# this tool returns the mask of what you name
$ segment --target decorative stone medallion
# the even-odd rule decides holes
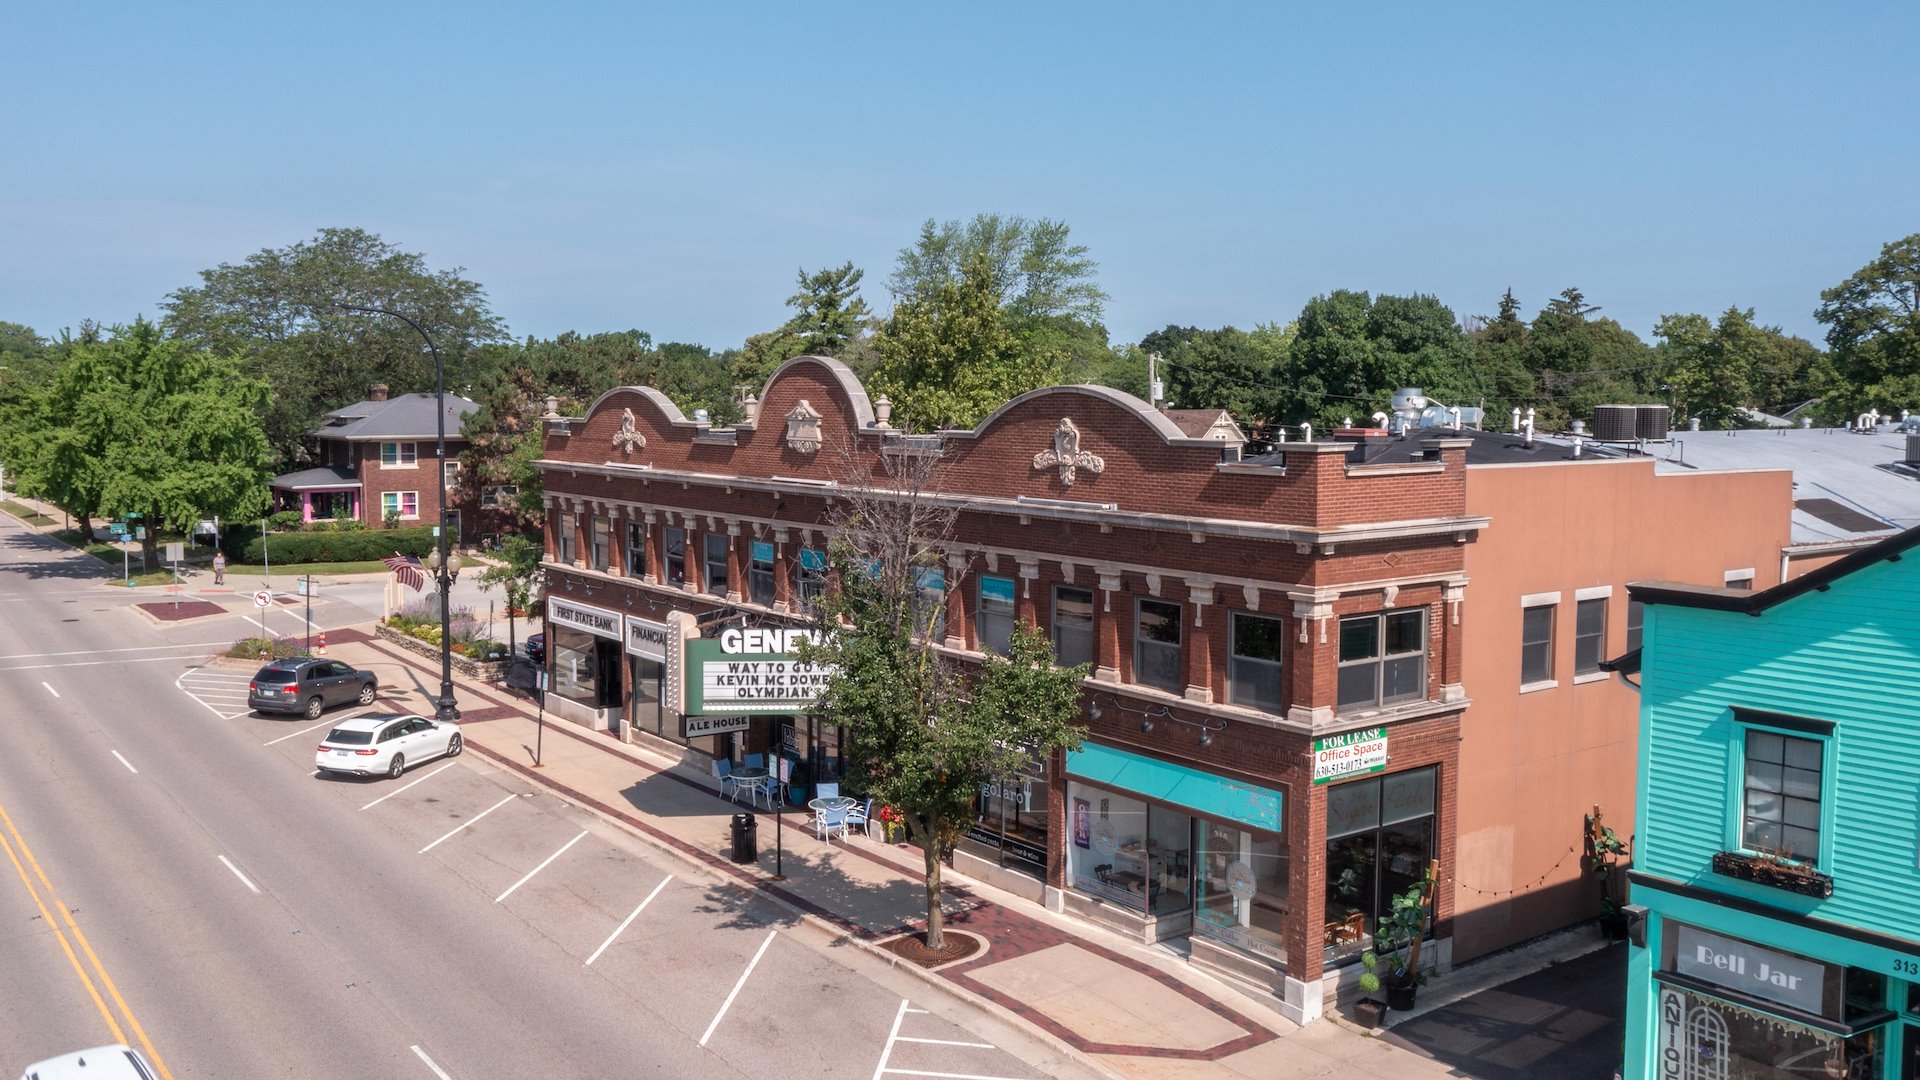
[[[786,444],[797,452],[810,455],[817,452],[822,444],[821,422],[822,416],[807,400],[801,399],[785,416],[787,424]]]
[[[623,452],[631,452],[645,447],[646,443],[645,436],[636,429],[636,421],[630,407],[622,410],[622,420],[620,428],[612,437],[612,444],[614,448]]]
[[[1080,433],[1070,418],[1063,418],[1054,434],[1052,448],[1035,454],[1032,468],[1041,469],[1058,466],[1061,483],[1070,486],[1074,483],[1077,468],[1084,468],[1097,475],[1104,471],[1104,460],[1099,456],[1080,450]]]

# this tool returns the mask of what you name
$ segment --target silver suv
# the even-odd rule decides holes
[[[318,719],[326,707],[341,704],[372,705],[377,695],[377,680],[373,673],[355,669],[339,661],[320,658],[297,657],[272,662],[259,670],[249,684],[248,706],[261,713],[290,713]]]

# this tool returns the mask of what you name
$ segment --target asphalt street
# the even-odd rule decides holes
[[[148,1049],[169,1077],[497,1077],[968,1076],[992,1080],[1084,1075],[1084,1069],[1014,1030],[822,936],[759,897],[715,883],[609,823],[471,755],[415,765],[400,781],[317,777],[312,752],[328,724],[255,716],[234,705],[249,672],[207,663],[207,656],[246,633],[247,612],[182,626],[155,626],[129,605],[163,599],[155,591],[115,591],[98,565],[0,516],[0,960],[9,991],[0,1001],[0,1075],[40,1057],[113,1040]],[[379,607],[378,583],[324,592],[314,617],[320,626],[362,622]]]

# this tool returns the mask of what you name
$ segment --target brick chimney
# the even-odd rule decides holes
[[[373,383],[368,388],[368,400],[374,402],[384,402],[388,400],[389,386],[384,383]]]

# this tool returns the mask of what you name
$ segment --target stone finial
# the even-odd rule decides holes
[[[875,418],[874,424],[875,428],[890,428],[890,417],[893,405],[890,399],[885,393],[881,393],[873,402],[873,406]]]

